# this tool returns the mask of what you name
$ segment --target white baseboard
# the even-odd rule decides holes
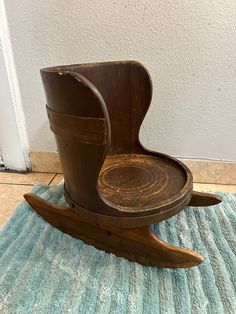
[[[204,183],[221,184],[225,184],[236,185],[236,162],[229,162],[206,160],[190,159],[186,159],[178,158],[189,167],[193,174],[194,182]],[[58,153],[56,152],[42,152],[30,151],[30,158],[32,171],[40,172],[62,173]]]

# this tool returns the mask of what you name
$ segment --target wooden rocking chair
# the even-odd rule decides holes
[[[147,70],[139,63],[132,61],[61,66],[43,69],[41,73],[47,100],[47,110],[51,129],[55,134],[65,182],[64,191],[66,200],[70,206],[69,208],[53,205],[33,194],[24,195],[25,199],[38,214],[55,227],[68,234],[100,249],[142,264],[170,268],[195,266],[204,260],[203,256],[191,250],[170,245],[160,240],[152,230],[151,224],[165,220],[176,214],[188,205],[195,206],[208,206],[217,204],[222,200],[217,196],[193,191],[193,181],[191,172],[184,164],[172,157],[145,149],[139,142],[139,129],[151,102],[152,92],[152,83]]]

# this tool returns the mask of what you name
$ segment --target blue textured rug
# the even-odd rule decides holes
[[[179,214],[153,227],[163,240],[173,244],[195,249],[206,257],[205,262],[198,267],[174,270],[146,267],[98,250],[66,235],[52,227],[35,214],[25,202],[20,205],[8,222],[0,232],[0,313],[40,313],[44,314],[63,313],[115,313],[119,314],[126,313],[168,313],[172,314],[177,313],[213,313],[236,313],[236,194],[228,193],[219,193],[225,198],[222,204],[206,209],[200,209],[187,208]],[[64,203],[62,186],[53,187],[43,186],[36,186],[33,192],[52,202],[59,203]]]

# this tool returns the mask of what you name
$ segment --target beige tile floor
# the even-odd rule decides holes
[[[0,172],[0,226],[4,224],[11,215],[15,208],[23,199],[23,194],[30,191],[34,185],[39,184],[58,185],[63,179],[62,174],[42,173],[35,172],[27,174],[18,174],[12,173]],[[220,185],[195,183],[194,186],[195,190],[202,191],[215,191],[232,192],[236,192],[236,185]]]
[[[15,208],[23,199],[23,194],[30,192],[34,185],[39,184],[57,184],[60,180],[62,178],[61,175],[54,174],[48,173],[36,173],[20,174],[12,173],[0,172],[0,226],[4,224],[11,215]]]

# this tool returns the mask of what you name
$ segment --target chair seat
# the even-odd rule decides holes
[[[219,197],[193,191],[193,180],[191,172],[184,164],[169,156],[148,150],[139,142],[139,130],[150,105],[152,96],[152,82],[148,71],[140,63],[133,61],[112,62],[59,66],[41,70],[42,77],[47,98],[47,111],[51,129],[55,134],[65,180],[64,194],[69,207],[52,204],[33,194],[26,194],[25,198],[38,214],[56,228],[97,248],[145,265],[171,268],[195,266],[205,260],[201,255],[193,251],[170,245],[160,240],[151,228],[151,224],[165,220],[176,214],[188,205],[195,206],[205,206],[219,204]]]
[[[147,155],[135,154],[123,154],[119,155],[111,155],[106,158],[100,173],[98,182],[99,190],[105,201],[114,204],[122,211],[136,214],[141,213],[147,214],[160,211],[166,210],[182,201],[184,194],[188,196],[192,188],[191,184],[187,184],[188,176],[184,167],[176,159],[166,158],[164,155],[159,157]],[[186,190],[186,186],[188,186],[189,191]]]

